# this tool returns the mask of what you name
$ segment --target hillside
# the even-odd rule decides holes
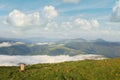
[[[19,67],[0,67],[0,80],[120,80],[120,58],[115,58],[117,59],[98,60],[99,61],[91,60],[78,61],[68,62],[52,64],[42,64],[32,65],[26,66],[26,70],[23,72],[19,71]]]
[[[55,42],[47,42],[31,43],[33,42],[29,43],[25,42],[26,40],[23,42],[21,42],[21,41],[17,39],[19,41],[14,41],[14,38],[13,40],[11,39],[9,40],[1,39],[0,46],[0,55],[48,55],[52,56],[61,55],[68,55],[72,56],[82,54],[94,54],[103,55],[103,56],[112,58],[115,57],[120,57],[120,42],[112,42],[106,41],[102,39],[92,40],[94,41],[88,41],[84,39],[79,39],[80,38],[76,39],[70,39],[62,40]]]

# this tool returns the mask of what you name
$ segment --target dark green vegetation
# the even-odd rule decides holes
[[[66,47],[77,50],[79,50],[85,53],[86,54],[96,54],[103,55],[107,57],[120,57],[120,43],[118,42],[109,42],[102,40],[95,40],[97,41],[89,42],[84,42],[74,41],[66,43],[65,46]]]
[[[52,56],[59,55],[69,55],[71,56],[81,54],[93,54],[104,55],[106,57],[120,57],[120,43],[118,42],[110,42],[100,39],[93,41],[87,41],[83,39],[67,39],[69,40],[64,40],[56,42],[52,42],[52,45],[51,43],[49,44],[40,45],[36,45],[36,43],[28,43],[16,45],[11,46],[7,47],[0,47],[0,54],[7,55],[54,55]],[[7,41],[5,42],[9,42],[13,43],[17,41]],[[4,40],[0,42],[0,43],[4,42]]]
[[[32,65],[26,66],[26,70],[23,72],[19,71],[19,67],[0,67],[0,80],[120,80],[120,58],[115,58],[117,59],[109,59],[96,61],[94,60],[90,60],[78,61],[68,62],[52,64],[42,64]]]

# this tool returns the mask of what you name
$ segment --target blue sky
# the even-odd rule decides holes
[[[22,38],[31,37],[38,37],[57,38],[61,38],[59,39],[68,38],[78,38],[93,39],[102,38],[108,40],[116,41],[120,41],[120,37],[119,39],[120,33],[120,0],[0,0],[0,37]]]

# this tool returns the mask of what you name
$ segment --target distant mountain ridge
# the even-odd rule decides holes
[[[120,57],[120,42],[114,42],[106,41],[102,39],[91,40],[87,40],[79,38],[75,39],[65,39],[61,40],[47,39],[48,38],[41,39],[37,38],[36,42],[34,37],[33,41],[32,38],[26,39],[20,39],[4,38],[0,38],[0,46],[1,44],[0,50],[0,54],[9,55],[70,55],[70,56],[82,54],[95,54],[102,55],[106,57]],[[25,44],[20,44],[23,43]],[[4,43],[5,42],[7,43]],[[7,46],[8,45],[10,46]]]
[[[0,42],[19,42],[32,43],[45,42],[54,42],[58,40],[59,39],[53,39],[41,37],[38,38],[38,37],[25,38],[21,39],[22,38],[4,38],[0,37]]]
[[[107,41],[103,39],[99,38],[95,40],[88,40],[81,38],[67,39],[55,39],[42,37],[38,37],[24,38],[6,38],[0,37],[0,42],[8,42],[6,41],[11,42],[27,42],[25,43],[30,42],[28,43],[32,42],[31,43],[46,42],[62,42],[62,43],[74,41],[72,42],[110,42],[112,41]],[[117,43],[118,43],[118,42],[117,41]]]

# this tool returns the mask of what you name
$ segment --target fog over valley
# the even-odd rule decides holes
[[[18,66],[20,62],[21,63],[24,63],[28,65],[28,64],[32,64],[45,63],[56,63],[68,61],[75,61],[88,59],[97,60],[105,59],[106,58],[100,55],[96,55],[90,54],[88,55],[78,55],[74,56],[64,55],[55,56],[41,55],[28,56],[16,55],[18,56],[14,55],[13,56],[5,55],[0,55],[0,66]]]

